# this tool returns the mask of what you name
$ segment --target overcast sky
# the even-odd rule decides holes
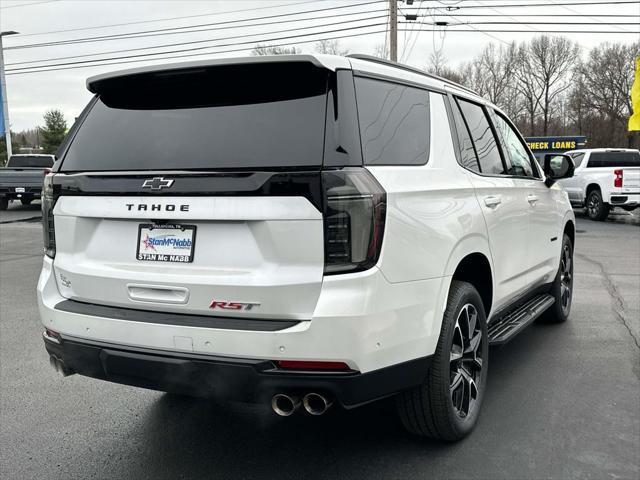
[[[252,46],[248,44],[232,47],[219,45],[310,33],[319,34],[298,39],[306,41],[324,37],[384,31],[385,15],[386,1],[356,6],[368,0],[203,0],[199,1],[95,0],[0,0],[0,27],[2,31],[15,30],[22,34],[4,38],[6,70],[47,63],[63,63],[207,46],[214,47],[190,52],[206,54],[193,57],[184,57],[185,60],[247,55]],[[640,4],[577,6],[558,6],[553,3],[574,3],[579,0],[522,0],[424,1],[416,0],[411,8],[399,1],[402,12],[419,11],[423,21],[431,21],[435,12],[439,21],[535,21],[638,22],[638,17],[603,18],[600,14],[640,15]],[[132,59],[135,63],[24,74],[7,74],[7,83],[11,129],[17,132],[41,124],[44,111],[53,108],[61,108],[70,124],[91,97],[85,86],[85,78],[99,73],[148,64],[181,61],[177,59],[163,60]],[[429,25],[414,25],[414,31],[399,33],[399,57],[412,66],[425,67],[433,51],[440,48],[451,66],[472,59],[490,42],[525,40],[546,29],[563,29],[563,26],[481,25],[450,27],[458,29],[526,29],[532,33],[433,33]],[[22,45],[229,21],[344,6],[348,8],[283,17],[279,20],[328,16],[332,18],[242,28],[242,23],[227,25],[228,29],[195,33],[185,33],[23,49],[9,48]],[[372,54],[377,45],[385,44],[385,32],[342,39],[340,45],[354,53]],[[583,47],[583,52],[603,41],[631,43],[640,39],[636,34],[588,34],[568,35]],[[195,41],[212,40],[208,42],[130,52],[109,53],[98,57],[97,53]],[[567,27],[580,30],[639,31],[638,26],[599,26]],[[501,5],[545,3],[545,7],[505,8]],[[489,15],[485,17],[450,18],[447,14],[459,16],[462,12]],[[30,64],[21,62],[46,60],[80,55],[90,56]],[[524,14],[570,15],[562,17],[512,17]],[[346,31],[320,34],[327,31],[367,25],[373,26]],[[314,43],[299,43],[305,53],[314,51]],[[246,47],[248,51],[216,54],[212,52]],[[459,10],[446,12],[445,5],[463,7]],[[250,34],[257,36],[222,40],[227,37]],[[130,25],[104,28],[105,25],[138,22]],[[472,10],[465,7],[481,4],[486,8]],[[279,21],[275,18],[248,22],[253,23]],[[269,42],[272,43],[295,43],[295,39]],[[306,29],[280,33],[276,32],[301,27]],[[84,29],[57,33],[48,32],[72,29]],[[589,17],[571,17],[575,12]],[[412,28],[403,24],[399,28]]]

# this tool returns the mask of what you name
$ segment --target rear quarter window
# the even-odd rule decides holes
[[[625,151],[616,152],[612,151],[610,152],[592,152],[589,157],[587,166],[588,168],[609,167],[640,167],[640,151],[631,152]]]
[[[400,84],[362,77],[355,77],[357,106],[364,163],[368,165],[422,165],[428,162],[430,136],[429,91]]]

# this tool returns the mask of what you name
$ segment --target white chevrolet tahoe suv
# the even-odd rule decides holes
[[[586,208],[586,213],[591,220],[605,221],[612,207],[618,207],[628,211],[632,211],[640,206],[640,151],[631,149],[602,149],[586,149],[570,151],[566,153],[573,158],[575,166],[575,173],[573,177],[558,181],[567,192],[572,205]]]
[[[465,88],[401,65],[364,56],[297,55],[227,59],[149,67],[90,77],[87,88],[95,94],[61,147],[54,171],[46,177],[43,210],[45,258],[37,289],[44,340],[52,365],[63,375],[75,373],[108,381],[183,394],[263,403],[284,417],[298,410],[320,416],[333,404],[351,408],[395,394],[402,423],[413,433],[449,440],[463,438],[476,424],[486,386],[490,345],[505,343],[538,317],[557,323],[566,320],[571,307],[575,221],[569,201],[555,180],[573,174],[569,156],[547,157],[544,174],[505,113]]]

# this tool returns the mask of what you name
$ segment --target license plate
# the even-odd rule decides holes
[[[16,193],[25,193],[25,188],[23,187],[16,187],[15,190]]]
[[[142,224],[139,227],[137,250],[136,258],[140,261],[152,261],[165,262],[188,263],[193,262],[194,254],[196,226],[192,225],[164,225]]]

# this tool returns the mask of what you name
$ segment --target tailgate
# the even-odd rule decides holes
[[[324,266],[322,213],[306,198],[294,196],[160,197],[152,196],[63,196],[58,199],[54,211],[57,250],[54,263],[59,290],[64,297],[84,302],[144,309],[253,318],[278,318],[307,319],[311,317],[320,292]]]
[[[623,182],[622,186],[624,191],[630,190],[636,192],[640,191],[640,167],[636,168],[632,167],[627,167],[623,169]]]

